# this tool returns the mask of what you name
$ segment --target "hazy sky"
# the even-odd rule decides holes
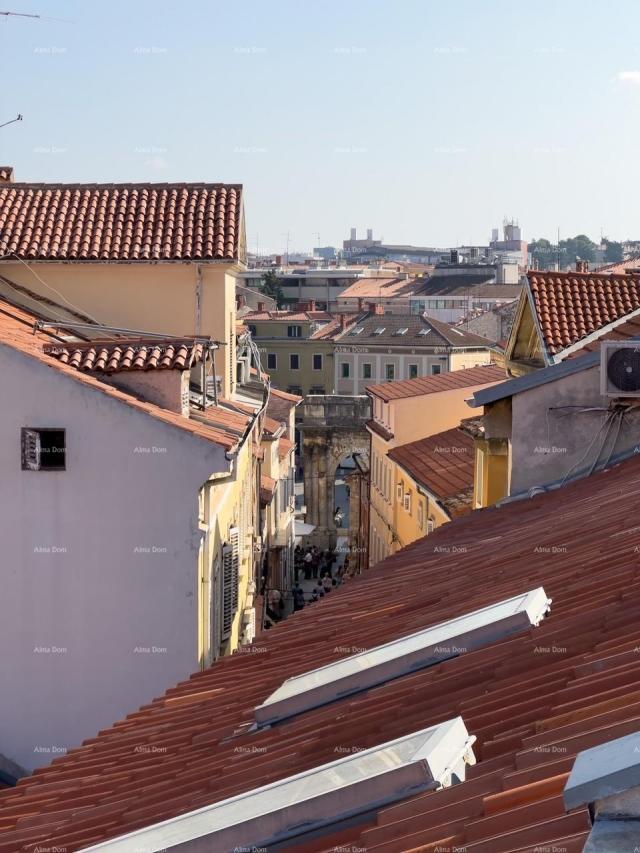
[[[353,225],[389,242],[440,245],[485,241],[506,214],[519,219],[525,238],[586,233],[593,237],[640,238],[637,209],[640,168],[640,1],[538,0],[534,3],[469,0],[235,0],[127,0],[9,0],[2,8],[48,15],[44,20],[0,19],[0,63],[3,73],[0,122],[23,112],[25,121],[0,129],[0,162],[15,166],[18,180],[81,181],[223,181],[244,183],[249,249],[282,250],[289,230],[291,249],[330,244],[339,245]]]

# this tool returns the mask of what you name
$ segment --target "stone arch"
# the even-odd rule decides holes
[[[304,498],[307,511],[305,521],[315,527],[308,541],[322,548],[335,547],[337,534],[333,516],[336,471],[341,460],[355,452],[368,457],[369,449],[369,436],[365,425],[370,416],[370,400],[367,396],[313,395],[306,398],[302,410],[302,421],[298,425],[302,435],[302,463],[304,482]]]

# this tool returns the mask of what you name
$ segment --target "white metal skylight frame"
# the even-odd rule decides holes
[[[255,710],[255,718],[258,726],[266,726],[386,682],[401,676],[498,641],[537,626],[547,613],[551,603],[543,588],[539,588],[435,625],[420,631],[288,679],[259,706]]]
[[[404,327],[404,328],[397,329],[394,333],[394,335],[399,336],[401,336],[406,335],[408,331],[408,327]]]
[[[376,335],[382,335],[384,332],[386,328],[387,327],[378,327],[374,330],[373,334]]]
[[[364,331],[364,327],[353,328],[349,333],[349,335],[351,335],[355,336],[360,334]]]
[[[430,328],[422,328],[418,333],[419,336],[427,336],[433,330]]]
[[[462,717],[458,717],[365,750],[355,750],[346,756],[295,775],[85,849],[84,853],[133,853],[177,849],[191,853],[264,848],[308,833],[422,792],[448,786],[465,779],[466,765],[475,763],[472,747],[477,738],[469,735]]]

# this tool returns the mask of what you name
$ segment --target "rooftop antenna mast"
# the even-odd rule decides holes
[[[36,19],[40,19],[42,15],[38,14],[23,13],[10,11],[0,11],[0,16],[6,17],[11,16],[16,17],[20,17]]]
[[[18,114],[18,116],[17,117],[13,119],[0,124],[0,128],[4,127],[12,123],[13,123],[24,120],[22,114]]]

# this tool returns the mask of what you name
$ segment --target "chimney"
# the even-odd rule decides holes
[[[378,316],[381,316],[385,314],[385,309],[383,304],[379,303],[379,304],[374,305],[374,314]]]
[[[265,309],[265,303],[261,301],[260,300],[257,304],[257,309],[259,312],[263,312]]]
[[[368,309],[369,313],[374,314],[376,313],[376,303],[372,302],[368,303]]]
[[[569,812],[588,806],[592,823],[591,832],[584,850],[611,850],[634,849],[627,844],[621,846],[612,839],[637,839],[640,810],[640,750],[638,745],[640,733],[636,731],[585,750],[578,753],[563,793],[565,808]]]
[[[341,313],[339,316],[340,324],[340,328],[341,330],[345,330],[347,326],[347,319],[345,314]]]
[[[357,229],[355,228],[351,228],[351,235],[350,239],[354,242],[357,238],[356,233],[357,235]]]
[[[275,264],[277,267],[281,267],[282,265],[282,255],[276,255],[275,258]]]
[[[358,297],[357,308],[359,314],[363,311],[363,306],[364,302],[362,297]]]
[[[240,293],[241,294],[237,294],[237,306],[238,308],[242,308],[246,307],[247,303],[246,297],[244,294]]]
[[[0,167],[0,184],[13,183],[15,179],[13,167],[6,166],[4,167]]]
[[[314,299],[310,299],[309,302],[309,306],[308,310],[311,311],[316,311],[316,300]]]

